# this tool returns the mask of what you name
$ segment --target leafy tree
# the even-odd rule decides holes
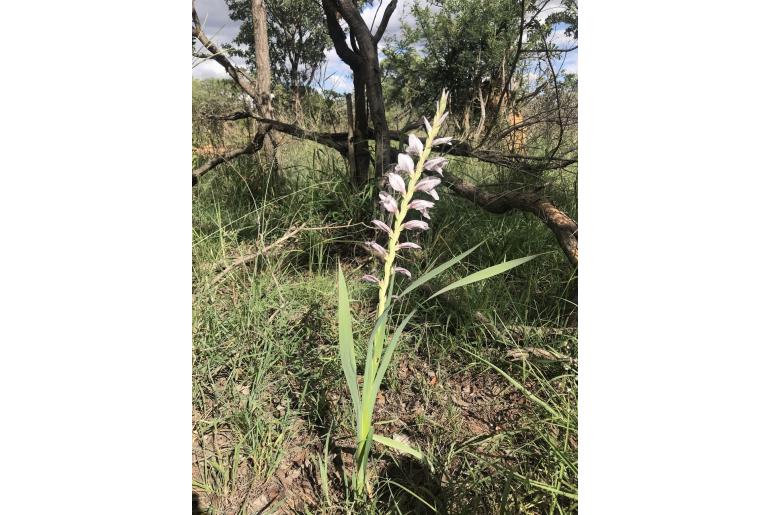
[[[554,54],[544,53],[542,34],[550,35],[556,23],[567,23],[569,34],[577,37],[577,17],[575,0],[567,0],[556,13],[549,15],[547,10],[554,6],[546,0],[445,0],[441,2],[425,3],[415,2],[411,11],[415,21],[413,26],[404,25],[400,39],[390,41],[384,52],[386,57],[383,65],[389,99],[410,107],[416,113],[427,111],[443,86],[451,92],[452,112],[459,117],[465,138],[487,136],[506,111],[517,110],[517,98],[547,82],[548,66],[537,67],[539,61],[553,58]],[[538,80],[530,84],[533,71]]]

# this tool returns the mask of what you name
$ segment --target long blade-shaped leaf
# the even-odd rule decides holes
[[[404,328],[416,311],[414,310],[408,314],[394,332],[388,345],[383,354],[382,360],[380,364],[373,384],[373,388],[376,396],[376,392],[378,391],[386,370],[390,362],[397,343]]]
[[[384,352],[381,360],[376,371],[376,375],[370,383],[365,383],[362,398],[362,419],[369,421],[373,411],[378,391],[386,370],[390,362],[397,342],[403,330],[410,319],[417,310],[413,310],[401,323],[394,332],[387,347]],[[366,431],[365,427],[361,430]]]
[[[487,268],[469,275],[459,280],[454,282],[434,293],[429,299],[434,298],[441,294],[459,287],[465,286],[472,283],[487,279],[516,267],[533,259],[540,254],[507,261]]]
[[[371,403],[372,409],[375,401],[377,391],[376,386],[373,391],[373,379],[376,372],[374,368],[374,360],[375,348],[381,349],[383,344],[376,339],[384,339],[384,326],[389,317],[391,306],[389,305],[376,322],[369,339],[365,367],[363,388],[362,389],[362,419],[363,423],[359,430],[363,432],[367,431],[367,427],[372,410],[368,407]]]
[[[413,281],[399,296],[402,297],[438,275],[458,262],[467,256],[479,247],[483,242],[473,247],[467,251],[432,269]]]
[[[384,342],[378,342],[377,339],[380,338],[384,340],[384,327],[388,320],[390,312],[391,306],[388,304],[386,308],[376,321],[369,338],[367,348],[367,355],[365,364],[366,368],[364,377],[367,378],[371,372],[370,368],[378,343],[381,349]]]
[[[340,265],[338,264],[338,314],[339,348],[341,361],[343,370],[350,393],[357,423],[360,422],[360,413],[361,409],[359,392],[356,379],[355,347],[352,332],[352,322],[350,312],[350,308],[348,291],[344,276]]]
[[[370,428],[367,433],[362,447],[358,449],[361,451],[356,456],[356,488],[359,493],[362,493],[365,487],[366,479],[366,470],[372,441],[374,437],[374,431]]]
[[[373,434],[373,440],[377,442],[392,448],[402,453],[408,454],[421,461],[427,462],[425,455],[420,451],[402,442],[381,435]]]

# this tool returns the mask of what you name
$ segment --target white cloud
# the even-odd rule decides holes
[[[226,43],[230,43],[237,35],[240,29],[241,22],[231,20],[229,16],[229,11],[224,0],[196,0],[195,6],[205,32],[208,37],[219,44]]]
[[[212,60],[205,60],[192,69],[192,76],[197,79],[220,78],[227,77],[227,73],[224,70],[221,65]]]
[[[544,22],[547,17],[554,14],[567,10],[562,4],[561,0],[549,0],[543,10],[538,14],[537,18],[539,22]]]
[[[352,83],[351,72],[349,68],[337,55],[333,48],[325,52],[326,61],[319,71],[319,76],[317,82],[321,89],[332,89],[337,92],[346,93],[352,91]]]
[[[221,48],[223,44],[232,42],[237,35],[240,29],[241,22],[230,20],[229,11],[224,0],[196,0],[195,5],[205,34]],[[206,60],[196,65],[200,60],[193,58],[192,77],[199,79],[227,77],[227,74],[219,64],[212,60]],[[230,57],[231,61],[239,67],[245,65],[245,60],[237,57]],[[208,54],[199,42],[195,47],[199,49],[201,54]]]

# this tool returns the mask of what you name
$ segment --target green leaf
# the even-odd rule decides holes
[[[374,437],[374,433],[371,427],[368,431],[362,447],[359,447],[356,459],[356,489],[359,494],[363,493],[365,487],[366,469],[372,441]]]
[[[508,261],[487,268],[469,275],[464,278],[454,282],[438,291],[428,298],[431,299],[436,297],[441,294],[459,287],[465,286],[472,283],[487,279],[504,272],[529,261],[541,254],[521,258]]]
[[[416,309],[407,315],[400,325],[397,328],[394,332],[388,345],[383,354],[382,360],[378,369],[374,382],[374,387],[375,397],[387,368],[392,358],[393,353],[397,343],[403,330],[416,311]]]
[[[543,490],[557,495],[561,495],[574,500],[578,500],[578,496],[574,493],[564,491],[550,485],[534,480],[528,478],[519,473],[513,472],[513,476],[523,481],[527,484]]]
[[[370,369],[374,357],[375,349],[378,344],[382,347],[382,343],[377,341],[377,338],[382,338],[384,341],[384,327],[388,320],[391,306],[389,304],[381,315],[377,319],[371,333],[368,341],[364,375],[365,381],[374,372]]]
[[[402,297],[438,275],[458,262],[467,256],[479,247],[484,242],[481,242],[467,251],[432,269],[413,281],[400,295]]]
[[[355,350],[352,332],[352,322],[350,312],[350,308],[348,291],[344,276],[341,267],[338,262],[338,314],[339,346],[340,356],[343,370],[351,396],[356,420],[358,423],[361,409],[360,400],[360,396],[356,379],[356,373]]]
[[[363,432],[367,431],[371,421],[371,413],[372,413],[377,391],[375,386],[373,390],[373,377],[375,374],[373,359],[374,361],[375,348],[382,348],[382,343],[377,341],[379,339],[384,339],[384,326],[389,317],[391,305],[388,306],[376,322],[369,339],[365,367],[363,388],[362,389],[362,407],[361,418],[362,424],[359,430]]]
[[[368,377],[365,377],[365,382],[362,399],[362,418],[366,423],[370,422],[373,411],[377,393],[387,368],[390,362],[397,342],[404,328],[416,311],[414,309],[402,322],[394,332],[378,366],[375,378],[371,381],[367,382]],[[363,427],[362,430],[366,431],[368,427]]]
[[[380,435],[376,435],[372,436],[374,441],[392,448],[399,452],[411,455],[412,456],[421,461],[427,462],[424,454],[420,451],[402,442]]]

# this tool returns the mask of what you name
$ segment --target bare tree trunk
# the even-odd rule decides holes
[[[353,70],[354,97],[355,109],[354,120],[355,124],[354,129],[355,178],[354,181],[356,185],[363,187],[369,179],[369,166],[371,159],[368,142],[368,117],[366,101],[366,89],[364,80],[360,71]]]
[[[376,46],[366,44],[363,53],[368,54],[365,60],[365,74],[366,90],[370,116],[375,135],[375,177],[378,179],[384,176],[387,167],[390,163],[390,144],[389,131],[386,117],[380,70]]]
[[[302,127],[304,124],[304,118],[302,110],[300,88],[299,73],[298,71],[299,61],[291,61],[290,79],[293,101],[293,108],[296,122]]]
[[[353,109],[352,95],[348,93],[345,96],[348,127],[347,152],[348,163],[349,167],[351,182],[357,185],[357,171],[354,146],[355,120]]]
[[[255,71],[254,76],[256,97],[256,111],[265,118],[274,118],[271,101],[271,72],[269,54],[267,27],[267,14],[264,0],[251,0],[251,4],[255,57]],[[270,162],[274,159],[275,150],[273,141],[268,137],[264,143],[264,151]]]

